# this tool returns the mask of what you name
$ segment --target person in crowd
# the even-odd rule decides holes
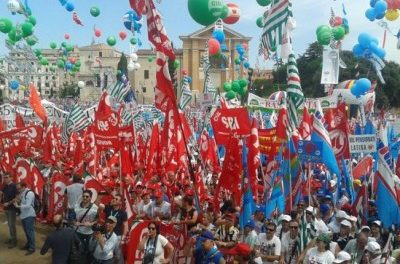
[[[225,264],[226,262],[222,253],[219,251],[215,242],[215,238],[212,232],[207,230],[202,232],[199,236],[190,238],[184,249],[184,255],[188,257],[193,257],[195,264],[211,263],[220,264]]]
[[[227,254],[228,255],[234,256],[234,260],[238,263],[243,264],[258,263],[262,263],[260,260],[256,261],[253,260],[252,255],[252,250],[250,246],[248,244],[244,243],[238,243],[236,246],[228,251]]]
[[[256,244],[255,249],[261,258],[264,264],[275,264],[279,262],[281,258],[281,242],[279,238],[275,235],[276,229],[276,224],[272,222],[267,222],[265,228],[266,226],[266,233],[261,233],[258,235],[258,239]]]
[[[34,204],[35,196],[34,192],[30,190],[25,182],[21,182],[16,185],[19,194],[19,198],[14,201],[14,206],[20,209],[20,217],[22,224],[23,229],[26,236],[27,242],[22,249],[27,251],[25,255],[32,255],[35,251],[35,223],[36,213],[34,209]]]
[[[278,219],[278,222],[282,222],[280,223],[282,224],[278,225],[276,234],[279,238],[281,241],[284,236],[289,234],[290,229],[289,227],[289,223],[292,219],[291,216],[287,215],[283,214],[285,215],[281,215]]]
[[[116,217],[117,221],[114,228],[114,232],[117,236],[118,240],[118,244],[115,250],[115,258],[117,259],[117,263],[122,264],[124,263],[124,260],[121,249],[121,245],[125,242],[129,229],[128,224],[128,220],[126,211],[122,209],[122,197],[120,194],[116,194],[113,198],[110,204],[105,206],[104,210],[106,218],[111,216]]]
[[[141,196],[142,200],[137,204],[133,207],[134,212],[135,210],[137,220],[138,219],[151,219],[147,215],[148,210],[151,205],[150,192],[146,190],[144,190]]]
[[[156,221],[166,220],[170,220],[171,218],[171,204],[163,200],[163,193],[159,190],[154,191],[154,196],[155,200],[151,202],[150,206],[148,208],[146,213],[149,218]]]
[[[217,231],[213,223],[212,222],[212,218],[211,214],[207,213],[204,213],[201,218],[200,224],[199,222],[195,228],[195,232],[203,231],[207,230],[213,232]]]
[[[9,249],[16,247],[17,243],[16,221],[17,211],[16,207],[14,205],[14,201],[16,201],[17,195],[17,189],[16,184],[12,181],[11,174],[5,173],[2,178],[3,178],[4,185],[1,191],[2,197],[2,202],[5,210],[6,220],[8,225],[10,238],[6,241]]]
[[[264,223],[265,219],[264,210],[263,212],[262,208],[257,208],[254,215],[255,227],[255,231],[259,234],[263,231],[264,227]]]
[[[305,209],[306,216],[307,228],[311,228],[311,226],[314,226],[315,230],[317,235],[322,233],[326,233],[329,230],[327,226],[323,220],[321,219],[320,214],[318,208],[315,208],[311,206],[310,206]]]
[[[143,263],[145,264],[149,263],[157,264],[172,263],[172,260],[174,248],[170,242],[163,236],[159,232],[159,226],[154,222],[150,222],[148,226],[148,233],[143,234],[143,239],[139,243],[138,250],[144,252]]]
[[[335,234],[335,233],[339,233],[340,231],[341,222],[344,220],[345,220],[349,217],[348,216],[344,211],[340,210],[338,210],[335,215],[335,217],[333,217],[331,222],[328,224],[328,228]]]
[[[333,263],[333,262],[335,258],[334,254],[329,250],[330,244],[330,239],[328,235],[326,234],[319,234],[316,240],[316,246],[311,248],[307,251],[303,262],[304,264],[323,263],[329,264]]]
[[[334,233],[333,236],[333,241],[337,242],[339,247],[340,247],[340,250],[344,250],[347,244],[347,242],[354,238],[350,236],[350,233],[352,225],[348,220],[343,220],[340,224],[340,232],[338,233]]]
[[[367,218],[368,223],[371,223],[376,220],[379,220],[379,217],[377,212],[377,208],[375,200],[369,199],[368,202],[368,220]]]
[[[248,221],[244,226],[244,236],[243,241],[253,250],[257,242],[258,236],[258,235],[254,229],[255,229],[255,224],[253,220],[248,220]]]
[[[344,251],[340,251],[337,255],[338,256],[334,259],[333,263],[338,264],[351,264],[351,255],[348,253]]]
[[[382,254],[381,247],[378,242],[373,241],[369,241],[371,242],[368,242],[365,248],[365,250],[360,263],[363,264],[380,264],[382,259]]]
[[[84,246],[84,251],[88,253],[88,244],[91,237],[93,233],[93,228],[92,230],[93,225],[97,223],[98,217],[98,205],[91,203],[92,195],[92,190],[84,190],[82,196],[82,202],[75,205],[75,210],[74,208],[75,214],[74,225],[78,236],[82,242]]]
[[[78,203],[82,196],[84,187],[82,181],[80,177],[74,174],[72,184],[68,185],[65,189],[65,197],[66,195],[65,203],[67,219],[70,225],[71,224],[75,218],[75,210],[74,210],[77,203]]]
[[[182,207],[180,213],[180,219],[174,223],[178,224],[185,224],[187,228],[186,230],[190,233],[190,230],[196,226],[198,219],[198,213],[196,209],[193,204],[193,197],[191,196],[185,195],[182,200]]]
[[[50,248],[52,251],[52,264],[65,264],[69,263],[71,251],[74,245],[78,249],[80,241],[73,229],[67,228],[63,228],[62,222],[63,218],[62,215],[55,215],[53,218],[53,224],[55,227],[57,229],[47,236],[45,241],[41,249],[40,254],[45,255]]]
[[[384,248],[387,240],[387,236],[382,234],[381,225],[382,225],[381,222],[382,221],[376,220],[370,224],[371,231],[370,236],[375,239],[375,241],[382,247],[380,248]]]
[[[349,241],[346,246],[344,250],[345,251],[351,255],[353,260],[356,262],[354,263],[360,263],[366,246],[368,242],[368,236],[364,231],[360,231],[356,238]]]
[[[281,242],[281,250],[282,260],[283,260],[285,264],[293,264],[297,263],[298,257],[299,256],[301,252],[299,252],[300,248],[299,241],[299,225],[297,221],[293,220],[292,219],[289,223],[289,233],[282,238]]]
[[[215,242],[217,246],[224,249],[228,249],[234,247],[238,241],[239,237],[239,231],[235,226],[236,218],[235,214],[227,213],[224,217],[222,224],[219,225],[216,232],[215,237],[216,242]]]
[[[92,252],[92,257],[93,259],[92,264],[114,264],[114,254],[115,248],[119,246],[119,241],[116,234],[114,233],[114,229],[116,225],[118,220],[115,216],[109,216],[105,222],[105,227],[101,227],[95,226],[94,229],[93,235],[90,240],[89,245],[90,252]]]

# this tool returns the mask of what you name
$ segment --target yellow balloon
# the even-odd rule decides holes
[[[385,15],[385,18],[389,21],[394,21],[399,17],[399,13],[397,9],[391,9],[387,10],[387,11]]]

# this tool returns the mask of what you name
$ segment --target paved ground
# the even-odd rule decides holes
[[[16,248],[12,249],[7,249],[8,245],[4,243],[9,237],[8,229],[8,225],[4,223],[5,219],[5,215],[2,213],[0,213],[0,264],[23,264],[27,263],[36,264],[51,264],[51,250],[44,256],[40,255],[40,250],[44,242],[47,233],[51,232],[51,228],[40,228],[40,225],[37,229],[36,236],[36,252],[28,257],[24,255],[26,251],[20,250],[19,248],[24,246],[26,241],[24,233],[20,224],[20,220],[17,221],[17,232],[18,244]]]

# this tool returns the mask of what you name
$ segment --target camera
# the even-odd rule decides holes
[[[94,232],[99,232],[103,234],[106,233],[106,230],[104,225],[96,224],[92,227],[92,228]]]

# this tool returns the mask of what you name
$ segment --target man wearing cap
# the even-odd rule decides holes
[[[339,233],[340,231],[340,226],[342,221],[348,218],[348,216],[344,211],[340,210],[338,210],[335,215],[335,217],[328,225],[329,229],[331,229],[333,233]]]
[[[297,261],[298,257],[301,252],[299,252],[300,247],[299,242],[299,225],[297,221],[293,220],[292,219],[289,223],[289,228],[290,230],[288,234],[282,238],[282,257],[286,264],[293,264],[297,263]]]
[[[264,222],[265,216],[262,208],[260,207],[262,206],[258,206],[254,214],[255,230],[257,234],[259,234],[263,231],[264,227]]]
[[[327,232],[329,230],[327,226],[320,216],[319,210],[311,206],[308,206],[305,211],[306,215],[307,229],[312,229],[313,226],[315,230],[315,231],[317,235],[323,233]]]
[[[157,221],[166,220],[170,220],[171,218],[171,204],[163,200],[163,194],[160,190],[156,190],[154,193],[154,201],[152,201],[147,211],[147,215],[152,219]]]
[[[257,234],[255,230],[254,231],[255,225],[255,224],[253,220],[250,220],[245,224],[244,229],[244,237],[243,241],[252,249],[253,249],[256,243],[257,239]]]
[[[280,240],[286,235],[288,235],[290,230],[289,227],[289,223],[292,219],[291,216],[287,215],[284,214],[279,217],[278,221],[278,223],[280,219],[281,224],[277,226],[276,236],[278,236]]]
[[[329,264],[333,263],[333,262],[335,258],[334,254],[329,250],[330,240],[330,239],[329,235],[325,234],[319,234],[316,240],[316,246],[308,250],[304,259],[304,264],[309,264],[320,263]]]
[[[368,235],[364,232],[359,232],[356,239],[353,239],[348,242],[344,250],[345,251],[350,254],[355,261],[355,263],[360,263],[366,246],[368,241]]]
[[[114,216],[110,216],[106,219],[105,228],[105,234],[103,234],[99,231],[95,231],[92,238],[90,242],[90,248],[93,253],[94,262],[91,263],[98,264],[113,264],[114,252],[115,249],[118,245],[118,240],[117,236],[113,231],[117,222],[117,218]]]
[[[347,220],[343,220],[341,223],[340,228],[340,232],[338,233],[334,233],[333,236],[333,241],[337,242],[338,246],[339,246],[340,250],[344,250],[347,244],[353,237],[350,236],[351,226],[352,226],[350,222]]]
[[[184,255],[188,257],[194,257],[194,264],[210,264],[212,263],[217,264],[225,264],[226,262],[224,258],[222,253],[220,252],[215,244],[215,239],[213,233],[207,230],[202,232],[197,238],[193,237],[189,240],[184,249]]]
[[[340,251],[337,255],[337,256],[333,262],[333,263],[338,264],[350,264],[351,262],[351,255],[344,251]]]
[[[379,220],[379,216],[378,216],[376,204],[375,200],[369,199],[368,204],[368,217],[367,222],[370,223],[376,220]]]
[[[275,235],[276,229],[276,225],[272,222],[268,222],[266,225],[266,233],[261,233],[259,234],[255,249],[259,254],[263,261],[263,264],[275,264],[279,262],[281,258],[281,242],[279,238]]]
[[[365,251],[362,259],[362,263],[375,264],[379,264],[381,263],[382,255],[381,247],[378,243],[374,241],[369,241],[371,242],[368,242],[366,248],[365,246]]]
[[[251,249],[249,245],[245,243],[238,243],[236,246],[228,251],[227,254],[228,255],[234,256],[234,260],[241,264],[249,264],[251,259]]]
[[[216,240],[216,245],[223,248],[231,248],[235,246],[239,238],[239,231],[235,226],[236,218],[235,214],[229,213],[224,216],[222,223],[217,229],[215,236]]]
[[[385,246],[387,238],[387,236],[385,237],[382,235],[381,230],[381,221],[377,220],[375,220],[370,224],[371,230],[370,236],[375,239],[375,240],[382,248]]]
[[[146,214],[151,204],[150,193],[149,191],[145,190],[143,192],[141,196],[142,200],[137,204],[133,207],[134,212],[135,211],[137,220],[138,219],[150,219]]]

